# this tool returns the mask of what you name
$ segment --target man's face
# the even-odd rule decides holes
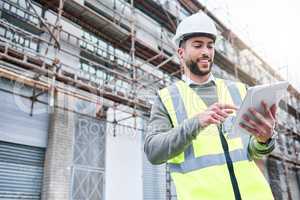
[[[193,37],[187,40],[186,40],[184,45],[178,49],[178,53],[180,57],[181,60],[191,72],[192,73],[199,76],[204,76],[210,73],[211,71],[212,66],[214,57],[214,42],[211,38],[198,36],[200,37]]]

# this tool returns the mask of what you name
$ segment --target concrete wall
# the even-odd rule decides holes
[[[122,199],[139,200],[143,199],[143,194],[142,163],[142,135],[140,131],[133,130],[132,128],[128,128],[120,126],[116,126],[114,133],[114,126],[111,124],[107,124],[107,134],[106,167],[106,180],[105,199]],[[130,118],[132,119],[122,121],[120,123],[128,125],[133,126],[134,122],[134,118]],[[121,119],[128,116],[128,114],[122,113],[117,111],[116,113],[117,119]],[[113,121],[113,110],[109,109],[107,113],[108,115],[108,120]],[[138,120],[136,124],[141,124]]]

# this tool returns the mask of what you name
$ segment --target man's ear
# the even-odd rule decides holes
[[[183,59],[184,55],[184,48],[180,47],[177,49],[177,53],[180,59]]]

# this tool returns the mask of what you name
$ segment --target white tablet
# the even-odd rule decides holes
[[[248,109],[252,107],[256,109],[259,113],[264,113],[264,111],[261,104],[261,101],[265,101],[269,107],[274,104],[278,105],[279,102],[286,94],[289,83],[286,81],[281,81],[276,83],[263,85],[254,86],[249,88],[240,108],[238,109],[236,119],[233,126],[232,130],[232,134],[236,135],[237,134],[243,134],[241,133],[249,134],[246,130],[240,127],[240,122],[244,121],[242,117],[244,113],[248,113]]]

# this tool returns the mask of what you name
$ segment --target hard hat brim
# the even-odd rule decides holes
[[[216,37],[214,34],[206,33],[202,33],[196,32],[198,33],[191,33],[183,35],[179,41],[179,48],[181,44],[184,41],[186,41],[191,38],[196,37],[206,37],[211,38],[215,43]]]

